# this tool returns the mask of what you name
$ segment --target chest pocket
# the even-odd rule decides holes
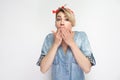
[[[52,66],[52,80],[60,80],[58,79],[59,69],[59,61],[57,55],[54,59]]]

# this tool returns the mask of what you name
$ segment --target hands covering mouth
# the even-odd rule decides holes
[[[74,35],[73,31],[70,30],[63,27],[60,28],[56,30],[58,31],[54,32],[56,31],[52,31],[54,35],[54,43],[58,45],[59,46],[63,40],[69,47],[71,43],[74,42]]]

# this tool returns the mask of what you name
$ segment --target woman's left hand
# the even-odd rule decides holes
[[[71,46],[71,45],[74,41],[74,33],[72,31],[65,28],[61,28],[62,36],[63,41],[64,40],[67,45]]]

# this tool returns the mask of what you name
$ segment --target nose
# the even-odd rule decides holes
[[[64,22],[65,21],[61,20],[60,25],[61,27],[64,26]]]

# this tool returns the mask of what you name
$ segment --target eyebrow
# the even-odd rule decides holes
[[[60,17],[61,18],[60,14],[59,16],[58,14],[57,17],[58,19]],[[67,16],[65,16],[63,17],[67,18]]]
[[[62,17],[58,15],[57,15],[57,17]]]

